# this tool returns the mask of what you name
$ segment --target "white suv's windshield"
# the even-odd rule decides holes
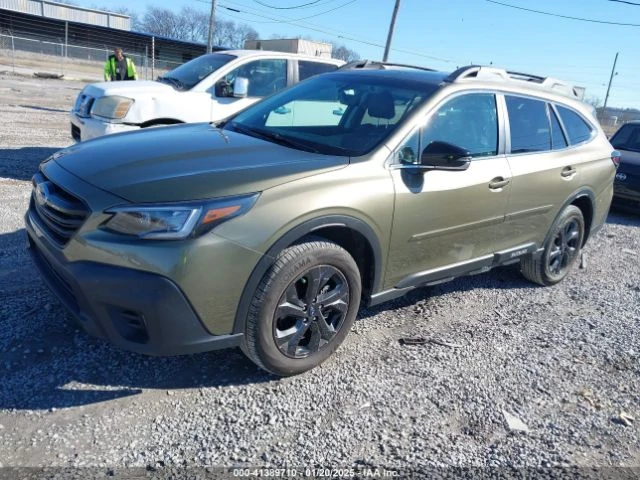
[[[158,78],[159,81],[170,84],[180,90],[189,90],[209,75],[237,57],[232,55],[226,54],[215,53],[213,54],[206,54],[196,58],[170,71],[165,75]]]
[[[427,83],[411,82],[392,77],[343,73],[333,73],[312,78],[278,94],[272,96],[240,113],[227,124],[225,128],[296,148],[326,154],[356,156],[364,155],[381,143],[408,117],[410,113],[439,87]]]

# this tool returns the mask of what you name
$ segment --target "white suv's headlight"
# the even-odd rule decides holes
[[[254,194],[223,198],[206,202],[191,202],[157,205],[135,205],[110,208],[105,213],[114,215],[102,225],[103,229],[116,233],[133,236],[145,239],[162,240],[174,240],[201,235],[223,222],[243,214],[253,206],[259,195]]]
[[[125,117],[134,101],[134,100],[126,97],[118,96],[106,96],[96,99],[96,100],[91,111],[92,115],[113,119],[121,119]]]

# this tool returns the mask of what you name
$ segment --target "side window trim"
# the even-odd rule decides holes
[[[408,134],[406,134],[393,150],[385,163],[392,169],[405,168],[409,165],[407,164],[403,164],[399,159],[399,152],[413,137],[417,135],[417,155],[419,156],[422,149],[422,130],[424,126],[422,119],[413,127]]]
[[[287,58],[287,66],[286,75],[287,73],[286,86],[288,87],[298,82],[298,59]]]
[[[497,155],[505,155],[508,150],[509,152],[511,148],[510,135],[510,128],[508,112],[506,104],[505,95],[501,92],[495,92],[496,103],[498,118],[498,151]]]
[[[566,146],[561,149],[571,148],[572,146],[570,143],[568,133],[561,119],[556,107],[555,103],[547,103],[550,110],[549,114],[554,115],[557,122],[561,129],[562,134],[565,140]],[[559,150],[554,147],[553,142],[553,136],[552,138],[552,150]]]

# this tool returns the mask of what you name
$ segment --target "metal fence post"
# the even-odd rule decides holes
[[[151,59],[152,57],[151,75],[152,79],[155,78],[155,72],[154,74],[155,68],[155,36],[152,36],[152,54]]]
[[[12,59],[12,70],[15,75],[15,46],[14,37],[12,33],[10,32],[11,39]]]
[[[65,37],[63,49],[64,53],[62,72],[63,76],[65,73],[65,69],[68,56],[68,21],[65,21]]]

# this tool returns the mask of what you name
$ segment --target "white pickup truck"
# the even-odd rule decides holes
[[[80,92],[70,113],[72,138],[78,142],[109,134],[162,125],[196,122],[214,122],[225,118],[268,95],[314,75],[335,70],[345,63],[339,60],[288,53],[256,50],[229,50],[200,56],[182,65],[153,81],[120,81],[89,84]]]

